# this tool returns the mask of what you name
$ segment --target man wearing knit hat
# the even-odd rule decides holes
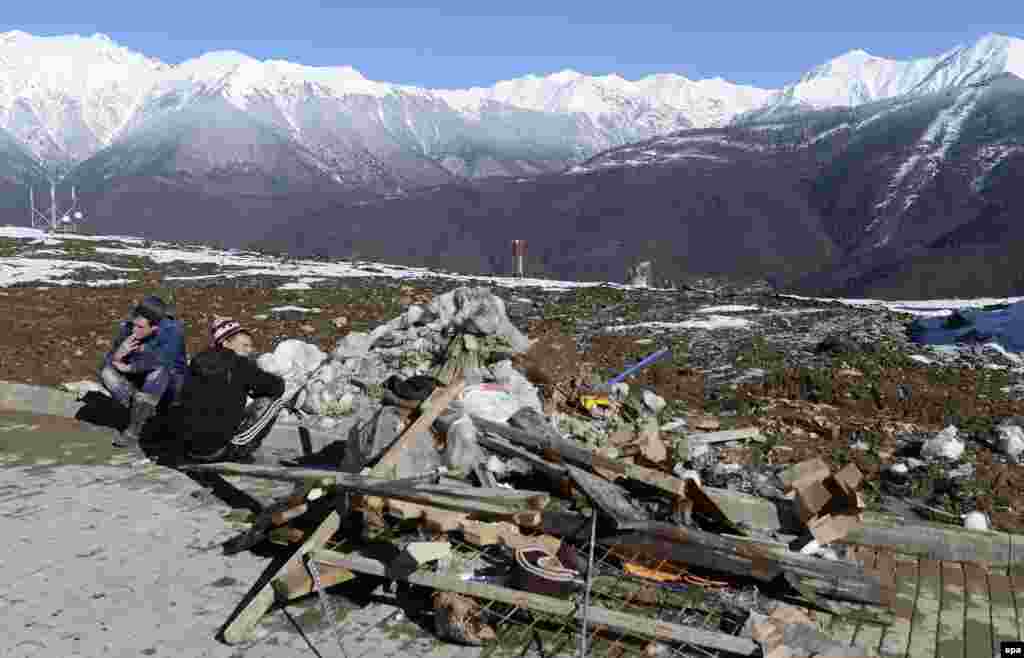
[[[117,402],[130,410],[130,423],[112,443],[116,446],[139,450],[139,439],[145,425],[161,406],[166,406],[173,402],[183,386],[187,359],[183,325],[173,317],[164,301],[154,296],[147,296],[132,310],[131,319],[122,322],[112,347],[105,357],[99,373],[100,382]]]
[[[251,457],[273,425],[284,404],[285,382],[280,376],[261,370],[255,362],[252,337],[238,322],[226,317],[216,317],[210,327],[211,347],[196,355],[189,364],[189,374],[181,398],[179,429],[186,458],[198,461],[246,461]],[[248,397],[256,399],[246,408]]]

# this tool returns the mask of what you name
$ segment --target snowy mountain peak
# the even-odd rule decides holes
[[[1024,40],[988,33],[972,44],[959,46],[941,55],[902,61],[875,56],[861,49],[849,51],[813,69],[771,97],[763,108],[754,113],[758,116],[769,116],[775,113],[841,106],[854,106],[907,94],[922,95],[976,82],[1006,72],[1024,76]]]
[[[560,83],[572,82],[584,77],[582,73],[569,69],[565,69],[545,77],[546,79]]]
[[[0,34],[0,127],[10,132],[40,160],[60,168],[90,155],[110,142],[128,119],[141,96],[149,89],[155,76],[168,69],[165,64],[117,45],[104,35],[85,37],[78,35],[38,37],[19,31]]]

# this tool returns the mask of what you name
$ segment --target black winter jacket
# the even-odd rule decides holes
[[[183,434],[188,454],[211,455],[228,443],[242,421],[248,396],[277,398],[284,394],[285,384],[281,377],[261,370],[254,361],[222,348],[213,348],[195,355],[189,365],[189,374],[182,392],[179,427]]]

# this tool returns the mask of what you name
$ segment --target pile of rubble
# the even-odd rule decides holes
[[[460,288],[418,305],[368,334],[349,333],[329,355],[306,343],[290,339],[259,359],[260,367],[285,377],[303,422],[333,432],[339,439],[284,465],[217,464],[190,467],[197,470],[295,482],[296,493],[255,520],[240,547],[271,534],[300,548],[269,586],[285,601],[365,573],[432,589],[433,623],[440,637],[471,644],[501,642],[506,625],[553,615],[568,633],[653,653],[698,651],[703,655],[873,655],[833,641],[814,624],[815,614],[781,606],[780,600],[835,614],[852,602],[874,623],[890,623],[900,604],[892,573],[867,568],[854,560],[849,545],[914,547],[938,559],[954,544],[942,532],[923,533],[866,515],[861,473],[852,463],[834,473],[820,458],[774,470],[758,482],[758,497],[703,484],[722,467],[711,456],[716,444],[764,441],[756,427],[721,431],[712,417],[663,418],[667,403],[651,391],[633,390],[626,383],[578,380],[567,388],[528,378],[513,366],[512,356],[528,352],[532,342],[510,323],[502,300],[483,288]],[[260,614],[248,611],[226,627],[225,638],[240,642]],[[949,457],[955,435],[924,444],[926,452]],[[388,558],[374,552],[384,537],[391,548]],[[256,597],[250,605],[269,606],[274,597]],[[1005,442],[1024,441],[1006,429]],[[956,560],[971,560],[959,545]],[[661,358],[657,352],[635,368]],[[1000,555],[978,557],[998,564]]]

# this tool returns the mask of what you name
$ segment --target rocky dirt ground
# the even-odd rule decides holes
[[[836,467],[852,461],[868,475],[870,502],[874,507],[928,506],[931,519],[959,522],[960,515],[976,508],[990,514],[995,528],[1024,531],[1024,467],[995,447],[996,425],[1024,414],[1024,369],[1017,360],[979,342],[936,348],[915,345],[910,338],[911,316],[890,311],[780,296],[762,285],[741,286],[705,281],[674,291],[615,287],[560,288],[541,284],[493,288],[506,302],[510,319],[537,344],[515,363],[534,381],[549,390],[602,381],[661,347],[671,347],[672,355],[627,380],[634,390],[649,388],[668,401],[663,420],[687,419],[691,428],[759,426],[768,438],[764,443],[719,445],[695,462],[710,483],[755,492],[771,471],[811,456],[823,456]],[[328,352],[350,331],[366,331],[400,314],[407,307],[469,282],[444,275],[388,278],[366,265],[361,276],[297,280],[286,261],[264,269],[162,258],[145,259],[136,246],[117,253],[67,240],[62,258],[105,258],[108,265],[135,269],[127,283],[90,288],[97,271],[77,271],[73,286],[24,282],[0,290],[0,379],[55,386],[93,377],[99,358],[109,346],[114,326],[142,295],[155,292],[172,301],[186,326],[190,353],[205,347],[208,322],[215,315],[232,315],[254,331],[258,347],[267,351],[286,338],[300,338]],[[956,426],[967,450],[954,462],[921,458],[921,442],[949,425]],[[2,256],[33,257],[22,241],[8,240]],[[892,465],[909,469],[910,482],[890,477]]]
[[[628,380],[632,387],[652,389],[668,401],[666,417],[697,418],[706,427],[760,426],[769,439],[762,444],[724,446],[701,460],[708,483],[756,491],[759,474],[820,454],[837,467],[853,460],[866,474],[875,507],[887,502],[885,470],[894,463],[909,464],[915,476],[912,487],[899,489],[900,496],[936,509],[932,518],[950,520],[975,508],[989,513],[996,528],[1024,530],[1024,468],[991,448],[994,427],[1002,419],[1024,414],[1024,403],[1012,393],[1024,375],[998,353],[973,344],[942,352],[914,345],[907,336],[911,317],[884,311],[786,298],[758,288],[736,289],[721,287],[715,290],[650,291],[591,288],[562,291],[535,289],[497,290],[508,304],[511,319],[538,344],[516,363],[536,382],[568,388],[575,382],[606,379],[662,346],[672,347],[672,355]],[[231,315],[255,331],[258,347],[269,350],[284,338],[301,338],[329,351],[348,331],[367,330],[399,314],[410,303],[424,301],[458,284],[443,279],[402,282],[366,278],[304,290],[283,290],[269,286],[172,286],[152,272],[143,284],[109,288],[63,287],[15,287],[0,291],[0,379],[55,386],[92,377],[116,323],[141,296],[155,290],[172,299],[187,327],[190,353],[204,347],[208,320],[214,315]],[[919,442],[953,423],[968,446],[958,463],[942,464],[919,460]],[[748,320],[747,327],[671,328],[717,306],[725,309],[715,317]]]

